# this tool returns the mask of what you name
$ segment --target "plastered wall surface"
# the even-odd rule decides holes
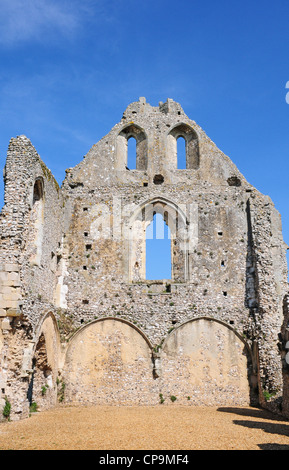
[[[204,319],[200,319],[185,324],[170,334],[163,347],[162,354],[162,367],[163,371],[161,379],[164,396],[176,396],[179,404],[190,402],[194,404],[215,406],[232,404],[237,405],[248,406],[250,402],[250,394],[248,380],[248,353],[244,344],[233,331],[221,324]]]
[[[112,319],[98,321],[82,329],[71,342],[67,352],[63,375],[66,385],[67,402],[78,402],[100,404],[158,404],[158,396],[155,382],[153,378],[153,366],[150,348],[147,342],[137,330],[123,322]]]

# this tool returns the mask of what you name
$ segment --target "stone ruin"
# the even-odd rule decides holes
[[[223,154],[196,123],[188,118],[179,104],[170,99],[155,108],[142,98],[128,106],[118,124],[89,151],[77,166],[67,169],[61,189],[27,137],[19,136],[10,140],[4,172],[5,192],[3,209],[0,215],[0,400],[1,420],[8,416],[13,420],[29,416],[30,405],[42,410],[56,406],[60,402],[71,404],[116,405],[170,405],[174,403],[191,406],[261,406],[289,417],[289,337],[288,332],[289,312],[286,246],[282,236],[281,219],[271,200],[249,184],[229,158]],[[148,279],[146,273],[146,234],[157,213],[170,229],[171,274],[168,279]],[[128,141],[135,142],[135,163],[128,163]],[[185,143],[185,167],[180,168],[179,138]]]

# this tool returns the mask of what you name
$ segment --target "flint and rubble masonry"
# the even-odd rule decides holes
[[[170,99],[155,108],[142,98],[128,106],[118,124],[92,148],[76,167],[67,169],[61,188],[27,137],[20,136],[10,140],[4,174],[5,186],[4,206],[0,216],[1,243],[0,254],[0,368],[1,400],[10,399],[12,419],[28,416],[30,402],[37,402],[40,409],[54,406],[57,399],[93,403],[158,403],[160,394],[169,404],[171,395],[186,404],[234,404],[257,403],[288,414],[286,344],[288,340],[286,298],[288,291],[286,253],[287,247],[283,240],[280,216],[270,198],[262,194],[248,182],[229,158],[223,154],[196,123],[188,118],[179,104]],[[171,278],[162,280],[146,279],[146,230],[156,213],[160,213],[171,232]],[[177,140],[183,138],[186,144],[186,169],[178,169]],[[128,169],[127,148],[129,138],[136,141],[135,167]]]

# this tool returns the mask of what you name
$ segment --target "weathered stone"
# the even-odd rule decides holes
[[[283,240],[280,216],[270,199],[249,184],[230,159],[222,153],[197,124],[186,116],[181,106],[170,99],[155,108],[142,99],[129,105],[119,123],[93,147],[76,167],[67,169],[61,189],[27,137],[21,136],[10,140],[5,169],[5,203],[0,216],[1,243],[0,254],[0,313],[2,329],[0,336],[0,369],[6,367],[13,418],[28,416],[29,402],[36,400],[41,409],[53,406],[57,399],[90,403],[158,403],[160,393],[167,403],[173,394],[181,404],[224,405],[260,404],[277,411],[283,398],[283,413],[289,416],[289,381],[286,344],[289,324],[286,246]],[[159,214],[170,228],[171,246],[169,254],[172,269],[168,279],[147,279],[147,234],[155,214]],[[135,163],[129,170],[128,147],[132,139],[136,139]],[[185,139],[185,163],[180,170],[179,138]]]
[[[10,322],[8,318],[5,318],[2,320],[1,327],[3,331],[11,330],[11,327]]]
[[[2,308],[0,308],[0,317],[4,317],[7,316],[6,310],[5,310]]]
[[[14,308],[8,308],[6,311],[6,316],[11,317],[17,317],[21,315],[21,313],[18,307],[17,309]]]
[[[5,264],[4,267],[4,271],[9,272],[18,272],[19,270],[19,265],[15,264]]]

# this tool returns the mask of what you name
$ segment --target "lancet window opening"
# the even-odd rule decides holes
[[[117,136],[116,147],[116,168],[120,170],[136,170],[145,171],[147,168],[147,137],[143,129],[136,125],[132,124],[123,129]]]
[[[42,178],[37,178],[34,183],[32,199],[32,211],[31,215],[32,227],[32,232],[33,248],[31,258],[31,263],[36,265],[40,265],[42,253],[43,232],[44,218],[44,187]]]

